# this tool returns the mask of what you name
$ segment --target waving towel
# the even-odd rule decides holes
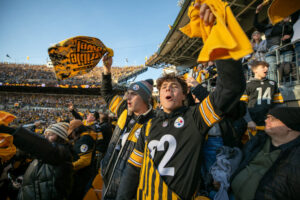
[[[207,4],[216,18],[216,24],[212,25],[205,25],[199,14],[200,13],[199,9],[194,7],[194,3],[189,7],[188,14],[190,21],[187,25],[180,29],[183,33],[190,37],[202,37],[204,45],[198,57],[198,62],[204,62],[221,59],[227,59],[232,58],[237,60],[253,52],[253,50],[250,42],[246,35],[235,18],[227,2],[223,2],[220,0],[197,0],[195,1],[201,4]]]

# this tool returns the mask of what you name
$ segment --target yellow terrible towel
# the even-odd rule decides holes
[[[13,136],[5,133],[0,133],[0,162],[5,162],[11,159],[15,154],[16,152],[16,148],[14,144],[13,146]],[[0,112],[0,124],[3,124],[7,126],[10,123],[16,118],[15,116],[7,112],[1,111]]]
[[[246,35],[235,18],[227,2],[223,2],[220,0],[197,0],[195,1],[201,4],[207,4],[216,18],[216,25],[205,25],[203,20],[200,17],[200,13],[199,9],[194,7],[194,3],[193,2],[189,8],[188,15],[190,19],[190,23],[180,29],[183,33],[190,37],[201,37],[204,43],[203,47],[198,57],[197,62],[204,62],[221,59],[227,59],[232,58],[237,60],[253,52],[253,50],[250,42]]]

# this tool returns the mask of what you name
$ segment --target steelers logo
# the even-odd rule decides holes
[[[83,153],[87,151],[88,150],[88,146],[85,144],[84,144],[80,146],[80,151]]]
[[[179,128],[183,127],[184,125],[184,119],[182,117],[178,117],[175,121],[174,123],[174,127]]]
[[[132,89],[136,91],[139,90],[139,85],[135,84],[135,86],[134,84],[132,88],[134,88]]]

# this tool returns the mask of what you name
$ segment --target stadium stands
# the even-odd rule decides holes
[[[68,88],[74,86],[84,88],[99,87],[101,84],[101,75],[103,70],[102,67],[95,67],[90,73],[72,78],[60,81],[56,79],[53,69],[48,67],[45,65],[33,65],[25,64],[5,63],[1,62],[0,65],[1,74],[0,77],[0,85],[13,86],[22,86],[57,87]],[[137,75],[146,71],[147,67],[142,66],[113,67],[112,72],[113,76],[112,78],[115,83],[127,81],[129,79]]]

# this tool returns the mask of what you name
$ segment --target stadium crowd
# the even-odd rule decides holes
[[[67,102],[72,102],[77,105],[80,105],[82,109],[97,109],[104,105],[105,104],[104,100],[100,97],[96,96],[72,95],[60,95],[54,94],[56,95],[48,94],[30,94],[10,93],[6,93],[2,92],[0,97],[0,101],[1,105],[8,108],[13,106],[22,108],[23,107],[30,107],[59,108],[63,106]]]
[[[1,62],[0,65],[0,69],[2,73],[0,75],[0,83],[5,84],[5,83],[12,84],[43,84],[52,86],[59,85],[97,85],[97,86],[101,85],[101,76],[103,69],[100,67],[95,67],[90,73],[68,79],[58,81],[55,76],[55,74],[52,67],[48,67],[45,65],[16,64],[12,63],[5,63]],[[126,67],[113,67],[113,71],[114,73],[113,77],[113,81],[116,82],[120,79],[126,78],[126,77],[131,75],[143,69],[143,66],[128,66]]]
[[[1,145],[5,151],[0,151],[0,170],[1,174],[0,185],[1,197],[13,199],[170,199],[214,199],[218,200],[239,199],[298,199],[300,195],[300,108],[286,107],[277,83],[273,78],[274,63],[268,60],[273,50],[269,37],[265,32],[267,45],[265,55],[255,53],[249,56],[256,58],[246,64],[252,75],[247,82],[242,61],[229,59],[206,63],[193,69],[194,77],[183,77],[172,74],[165,74],[156,81],[160,101],[155,104],[152,97],[153,79],[148,79],[130,84],[125,93],[121,95],[112,89],[114,71],[112,58],[107,55],[103,56],[103,66],[100,77],[101,85],[101,100],[97,97],[80,97],[60,96],[46,97],[42,95],[29,94],[24,97],[17,94],[8,94],[0,99],[5,104],[4,109],[10,113],[0,112],[0,137],[4,139],[13,136],[13,140]],[[193,8],[200,11],[200,16],[206,24],[214,24],[215,17],[207,5],[195,4]],[[210,78],[215,79],[214,90],[209,92],[201,83]],[[42,119],[50,119],[41,135],[35,133],[35,129],[41,124]],[[8,113],[16,114],[20,127],[10,126],[5,120],[15,118]],[[48,106],[53,108],[30,112],[25,110],[25,107],[43,107]],[[99,110],[96,104],[106,106],[107,111]],[[28,126],[26,118],[30,118],[35,126]],[[81,114],[79,108],[89,108],[88,112]],[[296,59],[288,60],[283,56],[282,62],[291,62]],[[262,4],[257,7],[256,14],[262,9]],[[109,118],[108,112],[115,117],[113,121]],[[64,104],[65,109],[56,110]],[[257,37],[257,31],[252,36]],[[18,111],[15,107],[22,107]],[[17,154],[14,147],[18,148]],[[253,42],[254,48],[257,42]]]

